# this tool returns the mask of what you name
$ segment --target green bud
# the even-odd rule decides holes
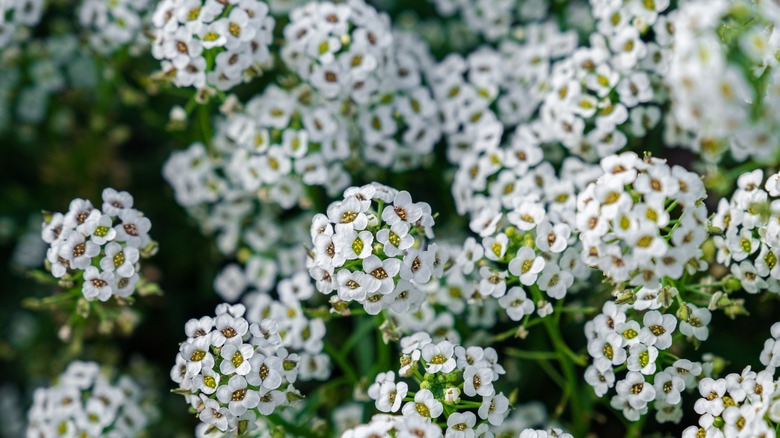
[[[689,307],[685,304],[682,304],[676,313],[677,318],[682,321],[687,321],[691,315],[691,311]]]
[[[615,301],[616,304],[632,304],[636,301],[636,297],[635,293],[633,289],[627,289],[620,293]]]
[[[723,429],[725,423],[722,417],[720,416],[716,417],[715,417],[713,421],[713,426],[719,429]]]
[[[430,385],[430,382],[426,380],[423,380],[420,384],[420,388],[423,389],[429,389]]]
[[[729,275],[725,281],[724,284],[724,288],[727,293],[730,293],[741,289],[742,288],[740,280],[730,275]]]

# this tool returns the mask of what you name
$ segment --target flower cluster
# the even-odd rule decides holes
[[[55,278],[81,278],[83,282],[82,293],[89,300],[107,301],[114,295],[126,298],[133,294],[139,278],[139,263],[141,256],[149,256],[153,250],[154,245],[149,235],[151,221],[133,207],[133,198],[129,193],[107,188],[102,193],[102,209],[94,207],[88,199],[73,199],[66,214],[59,213],[47,214],[43,224],[42,237],[49,246],[47,253],[47,265]]]
[[[703,377],[698,383],[699,399],[695,402],[694,409],[700,416],[697,426],[690,426],[682,432],[682,438],[709,437],[724,437],[773,436],[780,421],[780,400],[777,389],[780,382],[774,377],[778,364],[776,347],[780,332],[780,323],[775,323],[771,328],[771,338],[767,340],[759,359],[766,369],[756,372],[749,365],[739,373],[731,373],[722,378]]]
[[[301,182],[312,182],[305,169],[300,180],[292,172],[292,160],[285,151],[289,149],[278,145],[273,150],[275,155],[252,153],[245,163],[240,160],[246,150],[235,143],[227,133],[232,120],[236,120],[236,126],[242,127],[237,118],[229,118],[218,126],[218,133],[213,142],[219,153],[211,153],[203,143],[194,143],[184,150],[173,152],[163,167],[163,175],[173,188],[176,199],[197,220],[206,235],[216,235],[217,247],[225,254],[235,253],[243,246],[249,247],[253,254],[274,255],[281,247],[284,256],[278,258],[286,260],[301,248],[297,233],[300,224],[306,223],[301,229],[307,229],[312,216],[307,213],[291,216],[280,207],[292,207],[299,203],[307,206],[312,201],[303,190]],[[262,161],[266,171],[277,175],[275,185],[270,186],[263,183],[263,179],[249,180],[252,173],[257,171]],[[335,164],[323,172],[348,178],[339,165]],[[289,175],[279,176],[280,167],[274,170],[272,166],[289,166],[286,171]],[[254,183],[262,186],[265,190],[248,191],[245,187],[254,187]],[[334,181],[335,186],[343,189],[348,182]],[[300,138],[309,138],[304,131],[298,131]],[[305,157],[295,161],[300,164],[306,161]],[[310,153],[314,158],[322,156],[318,153]],[[269,134],[269,131],[260,131],[258,135]],[[242,118],[247,122],[252,119]],[[275,131],[277,138],[280,133]]]
[[[290,21],[284,29],[285,44],[280,51],[285,64],[326,98],[334,100],[349,99],[360,104],[367,103],[379,89],[386,60],[390,55],[393,41],[389,17],[360,0],[350,0],[344,4],[335,4],[331,2],[311,2],[290,12]]]
[[[78,12],[79,26],[89,31],[89,44],[96,51],[104,55],[110,54],[125,46],[140,45],[145,37],[143,32],[150,21],[151,7],[151,0],[122,0],[108,3],[97,0],[85,0],[81,5]]]
[[[152,19],[156,37],[152,47],[152,55],[162,62],[163,73],[171,77],[175,86],[203,88],[208,86],[223,90],[229,89],[258,75],[271,61],[269,47],[272,42],[275,19],[269,15],[269,6],[261,0],[242,0],[236,3],[201,0],[163,0],[157,6]]]
[[[664,160],[650,157],[640,158],[632,151],[620,155],[607,157],[600,162],[605,174],[579,194],[577,201],[576,225],[582,244],[582,258],[588,265],[597,267],[614,282],[640,286],[652,293],[660,288],[663,279],[678,279],[686,272],[694,273],[707,268],[707,264],[702,259],[701,245],[707,238],[707,210],[701,202],[706,196],[704,186],[699,176],[679,166],[670,167]]]
[[[760,169],[740,175],[737,181],[737,188],[730,199],[721,199],[716,213],[712,219],[712,224],[724,233],[713,238],[717,251],[717,262],[729,267],[732,273],[746,292],[754,294],[766,290],[780,294],[780,268],[777,263],[780,252],[780,200],[775,199],[780,193],[780,174],[773,175],[763,184],[763,172]]]
[[[446,436],[481,436],[493,427],[500,426],[508,413],[509,405],[507,397],[496,391],[494,384],[505,371],[499,363],[496,351],[492,348],[464,347],[445,340],[435,344],[427,333],[419,332],[411,336],[401,339],[402,357],[397,381],[394,371],[379,374],[368,390],[368,395],[375,403],[377,410],[387,414],[402,414],[375,416],[371,423],[353,430],[347,436],[364,436],[373,431],[384,435],[395,429],[396,433],[424,431],[423,436],[442,436],[442,428]],[[409,383],[399,378],[413,378],[418,388],[410,391]]]
[[[300,357],[280,346],[282,342],[276,321],[272,319],[264,319],[259,323],[250,323],[243,317],[246,309],[242,304],[233,305],[221,304],[216,309],[216,316],[190,320],[184,328],[188,338],[181,346],[170,376],[176,382],[201,421],[223,432],[239,430],[243,433],[253,430],[260,415],[269,415],[280,407],[287,406],[301,397],[292,385],[296,381]]]
[[[682,4],[669,23],[675,32],[667,80],[673,105],[672,114],[681,128],[689,132],[688,139],[684,135],[679,143],[702,154],[705,158],[716,161],[727,151],[737,162],[750,158],[767,159],[775,155],[778,124],[775,116],[780,100],[777,66],[780,47],[776,33],[779,18],[777,6],[770,2],[732,1],[719,0],[714,1],[693,1]]]
[[[37,25],[41,18],[44,6],[44,0],[11,0],[3,3],[0,7],[0,54],[6,49],[13,46],[13,43],[20,39],[25,39],[27,28]]]
[[[517,32],[518,20],[526,21],[532,24],[546,17],[548,12],[548,5],[541,1],[515,2],[508,0],[432,0],[439,14],[446,17],[458,14],[470,32],[483,37],[488,41],[509,40],[509,36],[515,36],[523,32]]]
[[[130,437],[139,436],[147,427],[154,415],[144,403],[144,391],[131,377],[124,375],[112,380],[110,374],[96,363],[75,361],[59,377],[56,385],[46,388],[38,388],[33,395],[33,404],[28,413],[28,421],[27,436],[89,436]]]
[[[245,317],[249,323],[261,323],[265,319],[274,319],[282,342],[279,346],[299,355],[300,359],[298,379],[303,381],[328,379],[330,372],[330,359],[323,351],[323,342],[326,332],[324,320],[320,318],[311,318],[306,315],[303,306],[314,296],[314,287],[307,272],[299,269],[304,264],[305,252],[302,259],[294,263],[293,268],[298,270],[293,274],[283,274],[283,278],[277,283],[274,261],[255,257],[250,258],[244,270],[237,264],[228,265],[215,279],[214,286],[220,296],[231,303],[240,297],[247,310]],[[277,299],[269,292],[275,287]]]
[[[384,66],[378,93],[365,105],[356,110],[356,121],[360,130],[362,154],[366,162],[373,163],[385,168],[401,171],[416,167],[423,160],[430,161],[434,147],[441,137],[441,125],[439,121],[439,109],[427,81],[427,74],[434,62],[428,48],[420,38],[409,32],[393,31],[392,52]]]
[[[685,359],[680,359],[668,352],[675,338],[675,330],[684,335],[692,336],[700,340],[706,340],[708,334],[707,327],[711,314],[705,309],[691,308],[687,319],[679,322],[674,315],[654,310],[645,312],[640,323],[627,317],[627,306],[608,301],[598,316],[586,324],[585,330],[588,340],[588,351],[594,362],[585,370],[585,379],[599,397],[605,396],[614,386],[616,393],[609,403],[614,409],[622,411],[623,415],[631,421],[636,421],[648,411],[651,404],[656,408],[656,419],[660,422],[679,422],[683,414],[681,392],[695,388],[696,378],[703,377],[703,364]],[[618,381],[616,373],[623,369],[628,370]]]
[[[417,309],[427,294],[418,289],[433,279],[442,276],[446,259],[443,249],[434,243],[424,248],[425,238],[432,238],[434,221],[429,204],[412,202],[410,194],[376,183],[360,187],[351,187],[344,192],[344,199],[330,204],[326,214],[315,214],[311,227],[312,251],[309,261],[309,271],[320,293],[327,294],[337,291],[338,299],[344,302],[356,301],[362,305],[369,314],[378,314],[381,310],[390,308],[399,313],[405,313]]]

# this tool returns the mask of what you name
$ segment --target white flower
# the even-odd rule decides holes
[[[283,379],[282,375],[284,372],[282,358],[272,355],[267,355],[257,352],[248,360],[251,366],[251,370],[246,377],[249,384],[272,390],[276,390],[281,386]]]
[[[464,384],[463,391],[465,395],[472,397],[479,395],[484,397],[492,395],[494,391],[492,383],[494,379],[494,375],[492,371],[489,367],[481,366],[468,365],[465,369],[463,373]]]
[[[104,271],[115,271],[119,276],[129,278],[135,273],[135,264],[139,259],[139,252],[136,248],[130,247],[123,247],[119,244],[115,242],[110,242],[104,249],[104,256],[100,261],[100,268]]]
[[[654,387],[656,394],[656,400],[661,400],[671,404],[678,404],[681,399],[681,393],[685,388],[685,383],[682,378],[664,371],[655,374]]]
[[[474,428],[477,419],[475,414],[471,412],[455,412],[448,417],[447,422],[448,427],[445,433],[445,438],[470,438],[475,436]]]
[[[545,265],[544,259],[536,254],[532,248],[524,247],[518,250],[516,257],[509,262],[508,269],[511,274],[519,278],[522,284],[528,286],[532,285],[536,282],[539,272],[541,272]]]
[[[663,314],[654,310],[646,313],[643,318],[643,327],[640,332],[639,339],[644,345],[653,346],[663,351],[672,345],[672,336],[677,324],[677,320],[674,315],[668,314]]]
[[[685,335],[694,337],[701,341],[707,340],[709,334],[708,325],[711,319],[711,312],[705,308],[698,308],[693,305],[689,305],[691,311],[688,320],[680,322],[680,332]]]
[[[242,344],[228,343],[221,348],[220,355],[223,359],[220,365],[220,372],[225,375],[229,375],[235,373],[242,376],[249,374],[252,368],[250,362],[254,352],[254,348],[248,344]]]
[[[401,407],[401,405],[408,392],[408,385],[404,382],[395,383],[391,381],[384,381],[379,388],[379,393],[375,403],[377,409],[382,412],[397,412]]]
[[[427,389],[422,389],[416,393],[413,402],[409,402],[404,406],[402,411],[404,416],[419,416],[425,419],[437,419],[443,412],[443,405],[435,399],[432,392]]]
[[[615,376],[612,368],[609,363],[604,370],[601,370],[595,365],[589,365],[586,370],[584,376],[587,383],[593,387],[595,394],[599,397],[604,396],[615,383]]]
[[[616,390],[619,396],[623,397],[632,408],[639,410],[645,408],[649,402],[655,399],[656,394],[653,386],[645,381],[644,377],[641,373],[633,371],[629,371],[626,375],[625,379],[616,383]]]
[[[456,362],[454,356],[454,348],[451,342],[443,341],[436,344],[431,343],[423,346],[421,351],[423,360],[426,362],[426,373],[435,373],[440,372],[445,374],[454,370],[456,366]]]
[[[500,394],[483,397],[483,401],[478,410],[479,417],[483,419],[487,419],[490,424],[494,426],[497,426],[502,424],[507,412],[509,408],[509,401],[501,392]]]
[[[95,266],[88,266],[85,270],[83,275],[84,281],[82,292],[83,292],[85,299],[92,300],[96,298],[104,302],[109,300],[113,292],[112,289],[115,279],[113,272],[109,271],[100,272]]]
[[[629,371],[638,371],[646,375],[654,374],[656,369],[656,361],[658,357],[658,349],[652,346],[648,346],[640,342],[632,345],[629,349],[629,356],[627,362],[627,367]]]
[[[514,321],[519,321],[526,315],[532,314],[534,310],[534,305],[532,300],[528,298],[524,290],[518,286],[510,288],[506,294],[498,300],[500,306],[506,310],[508,316]]]

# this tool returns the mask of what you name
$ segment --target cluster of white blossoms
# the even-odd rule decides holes
[[[641,293],[653,294],[660,289],[663,279],[680,279],[685,272],[694,273],[707,268],[707,264],[702,259],[701,246],[707,238],[707,210],[701,201],[707,196],[700,176],[679,166],[670,167],[664,160],[647,156],[641,159],[632,151],[604,158],[600,163],[604,173],[596,182],[589,185],[577,198],[576,228],[583,246],[582,258],[590,266],[597,267],[612,281],[642,287]]]
[[[84,0],[78,11],[78,18],[81,29],[87,30],[90,47],[102,55],[109,55],[126,46],[139,45],[148,40],[144,33],[150,22],[151,8],[152,4],[151,0],[120,0],[112,2],[106,2],[98,0]]]
[[[133,197],[128,193],[108,188],[103,191],[101,208],[95,208],[89,200],[74,198],[65,214],[59,213],[47,214],[43,223],[42,238],[49,246],[46,257],[47,267],[55,278],[70,279],[81,275],[83,296],[89,300],[107,301],[114,295],[125,298],[133,294],[139,278],[140,258],[149,255],[153,243],[149,235],[151,221],[133,207]]]
[[[519,125],[539,139],[539,143],[561,143],[574,153],[590,159],[614,152],[625,144],[625,135],[619,132],[611,139],[606,138],[622,120],[620,114],[627,116],[625,108],[621,112],[618,106],[593,101],[592,115],[584,115],[578,108],[578,99],[589,92],[586,84],[585,76],[594,75],[589,68],[597,68],[591,58],[598,60],[607,56],[608,51],[602,54],[595,49],[577,49],[577,34],[572,30],[562,31],[553,20],[530,24],[524,28],[520,40],[503,40],[497,50],[484,45],[465,57],[451,54],[433,68],[429,75],[433,84],[434,94],[442,110],[443,129],[448,145],[447,156],[451,163],[458,163],[463,156],[470,152],[490,151],[501,143],[503,134],[507,128]],[[572,115],[588,118],[588,130],[593,123],[596,110],[600,112],[597,129],[585,136],[585,122],[577,123]],[[617,85],[616,79],[601,97],[607,99],[621,94],[612,91]],[[610,147],[600,147],[596,156],[596,145],[602,143]]]
[[[153,413],[144,402],[144,391],[130,376],[123,375],[113,380],[109,371],[100,367],[97,363],[74,361],[68,367],[58,378],[56,384],[47,388],[37,388],[33,394],[33,403],[28,412],[28,427],[25,436],[34,437],[74,436],[96,436],[118,438],[140,436],[154,417]]]
[[[269,47],[272,43],[275,20],[269,14],[269,6],[261,0],[243,0],[232,2],[201,0],[163,0],[158,5],[151,20],[156,37],[152,47],[152,55],[162,62],[162,71],[171,78],[176,86],[203,88],[208,86],[223,90],[227,90],[260,74],[271,62]]]
[[[400,314],[416,310],[428,295],[419,289],[432,280],[442,276],[447,258],[442,247],[435,244],[425,245],[426,238],[432,238],[434,221],[430,206],[425,202],[413,203],[409,193],[376,183],[364,186],[347,188],[343,200],[334,202],[328,206],[326,214],[316,214],[313,219],[310,232],[313,246],[308,263],[310,275],[315,280],[317,290],[326,295],[336,291],[340,301],[347,302],[355,301],[363,305],[367,313],[374,315],[388,308]]]
[[[775,377],[776,368],[780,363],[775,346],[780,335],[780,323],[775,323],[771,328],[771,337],[766,343],[759,359],[766,369],[762,371],[753,371],[749,365],[740,373],[732,373],[718,379],[708,377],[701,379],[698,383],[700,398],[695,402],[694,409],[700,416],[697,426],[690,426],[682,432],[682,438],[775,437],[777,428],[780,423],[780,394],[778,390],[780,383]]]
[[[652,404],[656,410],[656,420],[661,423],[668,422],[678,423],[683,415],[681,393],[686,390],[690,391],[696,387],[696,383],[712,365],[678,358],[668,352],[674,344],[676,330],[683,335],[690,336],[702,341],[707,339],[710,313],[689,304],[687,319],[679,321],[674,315],[651,309],[643,314],[641,323],[628,317],[626,312],[630,307],[609,301],[603,307],[602,312],[584,326],[588,341],[588,352],[594,362],[586,368],[584,377],[587,383],[592,386],[597,396],[602,397],[615,388],[616,392],[609,404],[615,409],[621,411],[628,420],[635,421],[648,412],[648,407]],[[626,369],[620,380],[616,374]]]
[[[542,161],[543,151],[535,134],[522,124],[514,134],[509,147],[492,149],[478,154],[470,154],[463,160],[452,185],[458,211],[470,215],[470,229],[481,236],[481,245],[471,238],[455,263],[466,276],[474,269],[475,261],[479,266],[480,283],[477,289],[479,295],[496,297],[514,321],[520,320],[532,311],[533,306],[524,288],[537,287],[553,299],[563,299],[575,279],[584,280],[590,275],[590,271],[580,258],[581,246],[574,231],[575,203],[576,195],[600,173],[597,166],[589,165],[574,157],[567,158],[562,164],[559,178],[551,164]],[[541,301],[540,310],[547,306]]]
[[[508,398],[494,388],[494,384],[505,371],[498,361],[497,352],[492,348],[464,347],[445,340],[435,343],[427,332],[419,332],[401,339],[401,367],[397,373],[390,371],[378,375],[368,389],[368,395],[375,403],[377,410],[386,414],[375,416],[369,424],[358,427],[341,436],[353,437],[368,436],[372,433],[385,437],[393,431],[402,436],[412,436],[419,431],[424,436],[440,436],[455,437],[482,436],[495,427],[501,426],[510,408]],[[417,386],[410,388],[410,384]]]
[[[255,429],[258,418],[272,413],[280,407],[287,406],[301,397],[292,384],[297,380],[300,357],[281,346],[282,342],[276,320],[264,319],[258,323],[250,323],[243,317],[247,308],[240,304],[234,305],[222,304],[217,306],[214,318],[208,316],[188,321],[184,329],[188,337],[181,346],[170,376],[179,386],[178,392],[183,394],[202,422],[219,431],[239,431],[243,433]]]
[[[439,14],[446,17],[458,15],[470,32],[480,36],[489,41],[505,40],[522,33],[518,28],[523,29],[518,25],[520,20],[532,22],[546,18],[550,4],[540,0],[536,0],[521,2],[516,2],[509,0],[432,0]]]
[[[717,211],[712,219],[712,225],[722,230],[722,235],[718,235],[713,238],[717,251],[717,262],[731,268],[731,272],[739,281],[746,292],[753,294],[768,290],[775,293],[780,293],[780,267],[778,267],[778,254],[780,254],[780,200],[776,199],[780,194],[780,174],[771,175],[764,184],[762,169],[741,174],[737,181],[737,188],[730,199],[720,199]]]
[[[558,428],[550,428],[545,430],[539,429],[526,429],[521,432],[518,438],[574,438],[573,435],[569,434]]]
[[[291,12],[289,21],[284,30],[284,43],[280,55],[288,67],[327,99],[337,100],[348,99],[360,104],[365,104],[378,92],[387,60],[391,55],[393,39],[389,17],[361,0],[351,0],[342,4],[327,2],[311,2]]]
[[[767,1],[754,2],[741,0],[733,1],[720,0],[710,1],[687,1],[675,12],[669,24],[675,31],[667,81],[672,102],[672,114],[680,127],[690,132],[693,139],[683,139],[682,145],[700,153],[706,159],[717,160],[728,151],[737,162],[751,158],[768,159],[775,156],[778,124],[775,114],[780,107],[780,75],[776,69],[780,47],[777,26],[780,21],[777,5]]]
[[[356,122],[360,131],[360,148],[365,161],[386,168],[401,171],[416,167],[424,160],[429,164],[432,160],[434,147],[441,137],[441,124],[439,120],[439,108],[428,83],[427,74],[434,62],[426,44],[417,36],[409,32],[393,31],[392,53],[383,67],[378,91],[367,104],[356,109]]]
[[[4,70],[0,78],[0,131],[8,130],[12,121],[36,124],[43,122],[49,113],[53,102],[58,102],[51,97],[68,90],[77,90],[81,91],[94,88],[99,81],[95,60],[90,50],[80,44],[77,34],[66,33],[28,41],[22,51],[9,51],[0,58],[0,68]]]
[[[215,235],[218,248],[223,254],[232,254],[245,247],[251,250],[253,254],[262,254],[266,258],[273,256],[281,249],[280,263],[301,249],[297,229],[308,229],[312,215],[306,213],[291,216],[281,206],[300,204],[309,205],[312,201],[302,190],[299,180],[292,175],[278,178],[278,187],[266,186],[266,190],[247,191],[242,184],[241,175],[230,171],[242,167],[248,175],[255,171],[260,159],[265,159],[267,167],[292,163],[287,155],[276,156],[281,160],[262,154],[254,154],[255,159],[242,164],[239,158],[232,164],[226,160],[243,154],[242,148],[234,143],[227,134],[230,120],[235,120],[229,117],[225,123],[218,125],[218,133],[214,142],[217,154],[210,152],[203,143],[194,143],[184,150],[173,152],[163,167],[163,176],[173,188],[176,199],[197,221],[205,235]],[[338,181],[337,185],[343,189],[347,184]],[[331,169],[340,169],[341,165],[335,164]],[[305,131],[298,131],[301,136],[306,137]],[[281,134],[275,130],[277,137]],[[253,171],[251,163],[256,167]]]
[[[20,40],[26,39],[29,35],[31,28],[38,24],[41,19],[44,7],[44,0],[8,0],[0,4],[0,54]]]
[[[282,274],[282,278],[277,282],[273,260],[263,259],[254,256],[248,261],[245,270],[236,264],[228,265],[215,279],[214,286],[220,296],[231,303],[240,297],[247,310],[245,317],[249,323],[260,323],[266,319],[272,319],[276,321],[281,340],[280,346],[300,356],[299,381],[326,380],[330,375],[330,359],[323,351],[323,341],[326,334],[325,322],[320,318],[309,318],[304,311],[304,306],[314,295],[314,287],[307,272],[300,269],[304,264],[305,252],[301,247],[303,257],[292,266],[296,270],[294,274]],[[277,298],[269,292],[275,289]],[[263,273],[268,271],[273,272],[270,276]]]
[[[351,176],[344,170],[343,161],[350,157],[347,123],[339,113],[337,105],[325,101],[307,85],[300,85],[290,91],[271,85],[260,95],[250,100],[243,111],[233,113],[218,122],[212,148],[208,151],[202,143],[194,143],[186,150],[173,153],[163,169],[164,176],[174,188],[178,202],[185,206],[239,199],[257,199],[278,204],[286,210],[298,205],[311,203],[310,195],[306,191],[307,186],[323,186],[329,194],[335,195],[348,186]]]

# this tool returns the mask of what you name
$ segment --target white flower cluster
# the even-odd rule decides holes
[[[174,188],[178,202],[186,206],[223,199],[254,198],[260,193],[263,200],[276,203],[288,210],[307,201],[306,186],[324,186],[328,192],[335,195],[348,186],[350,179],[342,164],[350,155],[346,122],[339,114],[336,105],[324,101],[305,84],[288,91],[275,86],[268,87],[264,92],[247,103],[246,110],[232,114],[218,122],[213,144],[213,153],[208,153],[202,144],[196,142],[186,150],[172,154],[163,170],[165,177]]]
[[[721,199],[716,213],[712,219],[712,225],[723,230],[723,235],[714,236],[713,240],[717,248],[717,262],[730,267],[732,273],[740,282],[744,291],[754,294],[767,290],[780,294],[780,268],[778,264],[778,254],[780,254],[780,199],[776,199],[780,194],[780,174],[773,175],[763,184],[763,171],[758,169],[754,171],[744,173],[737,179],[737,188],[730,199]]]
[[[197,220],[206,235],[215,235],[218,248],[223,254],[233,254],[245,245],[255,254],[262,255],[264,259],[278,258],[281,266],[288,259],[296,259],[300,251],[300,242],[294,238],[292,243],[287,237],[297,237],[298,225],[304,223],[303,230],[308,229],[311,217],[305,214],[292,217],[288,215],[282,220],[283,211],[273,205],[296,203],[304,199],[300,187],[300,182],[291,176],[287,178],[279,178],[277,182],[278,188],[260,191],[246,191],[238,174],[229,172],[227,168],[232,156],[243,154],[242,149],[231,140],[227,133],[231,118],[219,125],[214,144],[218,145],[219,154],[210,153],[202,143],[191,144],[186,150],[173,152],[163,167],[163,175],[173,188],[176,199]],[[268,166],[289,163],[291,161],[273,161],[273,156],[257,154],[255,160],[249,161],[257,166],[258,158],[266,157]],[[243,167],[248,175],[252,172],[250,165],[244,162]],[[231,168],[236,169],[243,165],[237,158]],[[282,248],[281,255],[276,253]]]
[[[189,320],[184,329],[188,337],[181,345],[171,372],[171,379],[177,383],[190,404],[198,413],[198,419],[221,431],[250,431],[256,428],[259,416],[272,414],[278,407],[287,406],[300,397],[293,385],[297,378],[299,357],[283,348],[276,320],[264,319],[259,323],[249,323],[243,316],[247,308],[240,304],[236,305],[221,304],[216,309],[216,316]]]
[[[277,321],[277,328],[281,338],[280,346],[299,355],[300,361],[298,372],[298,379],[302,381],[319,380],[326,380],[330,375],[331,368],[329,355],[323,353],[324,341],[326,330],[325,322],[320,318],[310,318],[305,315],[303,307],[314,294],[314,287],[308,274],[304,271],[300,271],[295,274],[280,281],[276,287],[279,299],[274,299],[270,294],[258,291],[250,292],[243,297],[242,302],[247,307],[246,318],[250,323],[254,322],[259,323],[264,319],[269,318]],[[302,261],[298,268],[303,265]]]
[[[143,32],[150,21],[151,9],[151,0],[120,0],[113,2],[106,2],[99,0],[84,0],[78,11],[78,17],[80,26],[89,32],[89,44],[94,50],[103,55],[108,55],[126,46],[138,45],[142,44],[145,37]]]
[[[273,41],[274,18],[270,16],[268,4],[260,0],[217,1],[201,0],[163,0],[157,6],[152,21],[156,37],[152,47],[152,53],[155,58],[162,61],[163,72],[170,76],[176,86],[203,88],[208,86],[223,90],[229,89],[258,75],[271,61],[269,47]]]
[[[59,376],[57,384],[47,388],[37,388],[33,395],[33,404],[28,413],[28,423],[27,436],[43,437],[64,436],[96,436],[118,438],[139,436],[146,428],[152,416],[148,408],[144,406],[144,397],[142,388],[129,376],[123,375],[114,380],[110,379],[110,373],[96,363],[75,361]]]
[[[573,435],[563,432],[563,430],[556,428],[549,428],[551,429],[541,430],[527,429],[522,431],[519,436],[519,438],[573,438]]]
[[[525,28],[520,41],[505,40],[497,50],[488,46],[483,46],[464,57],[452,53],[433,68],[429,74],[433,87],[434,95],[441,109],[442,127],[448,144],[447,157],[451,163],[457,163],[468,153],[494,150],[501,142],[505,128],[523,123],[545,141],[559,141],[555,136],[557,127],[552,126],[537,118],[539,106],[547,100],[555,83],[550,79],[553,72],[550,65],[558,65],[561,58],[570,56],[577,46],[577,34],[572,31],[562,31],[552,20],[531,24]]]
[[[42,239],[50,245],[47,254],[48,267],[55,278],[74,277],[79,273],[83,274],[83,295],[89,300],[107,301],[114,295],[128,297],[133,294],[139,275],[139,262],[142,254],[152,242],[148,234],[151,227],[151,221],[133,207],[133,198],[129,193],[107,188],[102,193],[102,209],[95,208],[88,199],[74,199],[70,204],[68,212],[51,214],[42,225]]]
[[[667,82],[670,90],[674,118],[681,128],[691,132],[693,139],[682,144],[700,153],[706,158],[717,161],[728,150],[736,161],[743,161],[750,158],[765,159],[773,157],[776,153],[778,122],[774,114],[780,109],[780,76],[777,69],[780,41],[777,26],[780,21],[777,5],[766,1],[755,2],[742,0],[732,1],[721,0],[709,1],[696,0],[683,3],[674,15],[669,24],[675,32]]]
[[[434,62],[427,46],[415,35],[409,32],[393,31],[392,54],[385,63],[378,92],[367,104],[356,109],[356,121],[360,130],[362,154],[366,161],[385,168],[401,171],[417,167],[422,159],[431,159],[435,144],[441,139],[441,125],[439,121],[439,109],[430,89],[427,79],[427,74]]]
[[[9,47],[13,47],[14,43],[21,39],[26,39],[29,28],[34,27],[41,19],[44,6],[44,0],[8,0],[0,4],[0,54]]]
[[[390,56],[393,41],[389,17],[360,0],[350,0],[342,5],[329,2],[311,2],[291,12],[289,21],[284,30],[284,45],[281,50],[281,55],[287,66],[326,98],[334,100],[350,99],[359,104],[365,104],[379,89],[386,61]]]
[[[694,409],[701,416],[697,426],[690,426],[683,431],[682,438],[768,437],[774,437],[777,425],[780,421],[780,402],[776,388],[778,384],[774,376],[774,370],[753,371],[749,365],[740,373],[731,373],[724,378],[714,379],[706,376],[697,385],[701,397],[695,402]]]
[[[666,352],[672,347],[676,328],[684,335],[691,336],[703,341],[707,339],[710,315],[709,311],[692,306],[688,319],[679,323],[674,315],[653,310],[645,312],[641,323],[628,318],[626,314],[627,306],[607,301],[600,314],[586,324],[585,331],[588,341],[588,352],[594,361],[585,371],[585,381],[593,387],[597,396],[602,397],[614,387],[616,391],[610,402],[612,407],[621,411],[629,421],[636,421],[648,411],[648,406],[652,403],[657,411],[656,418],[659,422],[679,422],[683,413],[682,408],[681,393],[696,387],[696,377],[703,377],[703,365],[686,359],[678,359]],[[621,380],[616,380],[616,373],[625,368],[626,373]],[[663,369],[664,362],[670,365]]]
[[[369,436],[372,432],[384,437],[394,429],[401,437],[406,432],[424,431],[423,436],[440,436],[453,437],[482,436],[494,427],[501,426],[509,410],[509,400],[492,386],[505,371],[498,361],[495,349],[471,346],[467,348],[444,340],[436,344],[426,332],[420,332],[401,340],[401,367],[398,372],[398,378],[418,376],[419,389],[411,391],[406,381],[396,381],[396,374],[392,371],[379,374],[367,392],[379,411],[389,414],[401,413],[401,415],[379,415],[374,417],[370,423],[347,432],[345,436]],[[446,419],[446,431],[436,424]],[[476,414],[468,409],[476,409]],[[444,405],[449,407],[445,412]]]
[[[545,17],[548,12],[548,4],[541,0],[535,0],[520,2],[516,2],[509,0],[433,0],[437,11],[441,15],[447,17],[458,14],[470,31],[477,35],[483,36],[488,42],[508,38],[520,20],[526,21],[539,20]]]
[[[582,258],[588,265],[596,267],[614,282],[640,286],[649,293],[658,292],[663,279],[680,279],[685,271],[692,274],[706,268],[707,264],[702,259],[701,245],[707,238],[707,209],[701,202],[706,196],[704,186],[699,176],[679,166],[670,167],[664,160],[650,157],[640,158],[632,151],[604,158],[600,163],[605,174],[579,194],[577,201],[576,227],[583,245]]]
[[[0,69],[4,70],[0,78],[0,131],[7,129],[14,117],[21,122],[37,124],[45,120],[51,105],[51,97],[68,89],[80,91],[94,87],[99,81],[95,61],[91,52],[80,44],[77,34],[67,33],[29,41],[25,45],[23,51],[10,51],[0,59]]]
[[[346,302],[356,301],[364,307],[367,313],[374,315],[389,308],[400,314],[416,310],[428,295],[419,289],[433,279],[442,277],[447,256],[442,248],[434,243],[425,247],[425,239],[433,237],[432,228],[434,221],[429,204],[413,202],[409,193],[376,183],[364,186],[348,188],[344,193],[344,199],[330,204],[326,214],[315,214],[311,227],[313,250],[307,265],[320,293],[327,294],[337,291],[339,300]]]

